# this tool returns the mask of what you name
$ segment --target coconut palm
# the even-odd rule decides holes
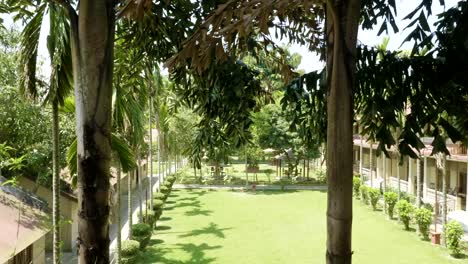
[[[53,263],[60,263],[60,209],[59,205],[60,179],[59,148],[59,105],[63,105],[65,97],[71,92],[73,86],[71,53],[70,44],[70,28],[67,16],[61,7],[57,6],[55,3],[46,1],[39,6],[36,13],[28,19],[22,33],[20,57],[20,93],[28,95],[35,99],[39,99],[52,105],[52,113],[53,167]],[[41,29],[47,19],[50,25],[49,32],[47,36],[47,47],[50,59],[51,72],[48,82],[43,81],[38,78],[36,74],[39,41]]]

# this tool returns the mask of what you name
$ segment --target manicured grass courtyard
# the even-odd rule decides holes
[[[326,193],[317,191],[276,192],[270,191],[251,193],[232,191],[211,191],[199,190],[173,190],[157,228],[148,247],[141,257],[138,263],[164,263],[168,264],[197,263],[246,264],[255,263],[266,264],[285,263],[290,264],[325,263],[326,223],[325,219],[326,203]],[[395,221],[388,221],[381,212],[375,212],[356,201],[354,206],[353,243],[353,263],[366,264],[415,264],[468,263],[467,259],[456,260],[450,257],[447,250],[433,246],[428,242],[419,240],[416,233],[404,231],[402,226]]]

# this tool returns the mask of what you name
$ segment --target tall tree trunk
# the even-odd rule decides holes
[[[143,222],[143,216],[144,218],[143,211],[143,201],[142,194],[143,196],[142,183],[142,179],[141,164],[141,160],[139,152],[139,150],[137,150],[137,170],[136,170],[138,182],[138,190],[139,208],[139,222]]]
[[[60,173],[59,150],[59,117],[58,100],[54,99],[52,103],[53,121],[53,127],[52,132],[53,142],[53,264],[60,264],[61,262],[60,230]]]
[[[161,175],[162,171],[161,162],[161,134],[158,126],[158,151],[157,155],[158,163],[158,182],[157,186],[158,192],[159,192],[161,184]],[[156,113],[156,124],[158,124],[158,116]]]
[[[135,171],[131,171],[127,173],[128,181],[128,191],[127,195],[128,195],[127,199],[128,205],[128,215],[129,231],[128,238],[129,240],[132,239],[132,232],[131,228],[133,224],[133,219],[132,192],[132,179],[134,172]]]
[[[443,196],[443,218],[442,222],[444,227],[447,223],[447,210],[448,212],[447,195],[448,185],[447,174],[446,159],[446,155],[444,154],[442,154],[442,168],[441,166],[442,172],[442,178],[443,184],[442,188]],[[445,237],[445,232],[444,235]]]
[[[352,256],[351,242],[352,226],[352,180],[353,162],[351,158],[353,153],[352,127],[353,113],[353,102],[352,97],[354,82],[356,49],[358,26],[360,11],[360,0],[354,0],[344,1],[340,0],[329,0],[326,7],[327,73],[329,92],[327,103],[327,166],[328,188],[327,217],[327,247],[326,256],[327,264],[351,264]]]
[[[369,156],[369,162],[370,172],[369,170],[370,178],[370,184],[372,188],[373,186],[373,142],[371,139],[370,143]]]
[[[418,209],[421,205],[421,186],[420,186],[422,170],[421,165],[422,167],[421,159],[419,156],[417,160],[416,158],[416,167],[417,171],[416,180],[416,206]]]
[[[149,181],[150,197],[149,201],[150,205],[150,208],[153,208],[153,154],[152,147],[153,143],[152,130],[152,95],[152,88],[150,93],[149,100],[149,164],[150,168],[149,175]]]
[[[360,135],[360,139],[359,152],[359,172],[362,183],[364,179],[362,174],[364,173],[362,172],[363,166],[363,139],[362,135]]]
[[[79,17],[75,12],[72,6],[68,5],[68,11],[70,18],[73,68],[76,105],[77,138],[78,146],[77,156],[78,166],[78,233],[79,263],[109,264],[109,188],[111,149],[111,107],[114,39],[115,25],[115,0],[81,0],[79,4]]]
[[[401,196],[401,176],[400,172],[401,166],[399,161],[397,164],[397,175],[398,183],[397,187],[398,191],[397,189],[398,195],[398,200],[400,200]]]
[[[117,249],[116,254],[117,252],[116,260],[117,258],[117,264],[121,264],[121,226],[122,228],[121,221],[121,166],[119,161],[117,164],[117,177],[116,181],[117,189],[117,203],[116,207],[117,216],[116,214],[117,220],[116,218],[117,232]]]

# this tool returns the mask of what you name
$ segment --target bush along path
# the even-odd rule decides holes
[[[160,192],[156,192],[159,183],[158,182],[159,175],[153,175],[153,208],[149,208],[150,202],[145,200],[143,213],[142,217],[139,212],[139,207],[138,192],[132,192],[133,203],[132,207],[133,215],[133,219],[138,221],[142,220],[142,222],[132,225],[133,240],[128,240],[129,230],[127,213],[128,211],[128,204],[123,202],[120,210],[122,219],[122,227],[121,231],[122,237],[122,241],[121,264],[132,263],[137,263],[135,262],[140,250],[144,250],[150,240],[153,231],[159,218],[161,217],[164,204],[171,191],[176,178],[173,175],[164,177],[164,182],[160,186]],[[115,258],[116,256],[115,252],[117,241],[117,226],[113,223],[110,227],[110,236],[111,244],[110,246],[112,263],[117,263]],[[122,196],[122,200],[126,200],[127,196]],[[136,246],[139,250],[134,250]]]
[[[387,191],[382,196],[380,189],[378,189],[362,185],[359,175],[356,175],[353,180],[354,199],[360,200],[365,206],[371,206],[376,212],[379,202],[385,203],[387,210],[383,213],[388,214],[388,219],[391,220],[398,220],[406,231],[416,231],[422,241],[430,241],[430,228],[433,217],[433,208],[429,205],[425,205],[419,208],[416,207],[410,195],[404,195],[398,201],[398,194],[392,191]],[[468,258],[468,248],[466,244],[464,247],[462,239],[464,232],[461,224],[455,221],[451,221],[443,227],[446,237],[445,243],[450,255],[454,258],[459,258],[463,259]],[[399,218],[394,219],[394,212]]]

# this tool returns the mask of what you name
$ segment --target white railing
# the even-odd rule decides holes
[[[448,212],[455,211],[456,207],[456,197],[452,195],[448,194],[447,195],[447,210]],[[426,203],[429,203],[433,205],[435,204],[435,190],[430,188],[427,188],[427,194],[424,200],[425,200]],[[439,191],[437,193],[438,196],[439,212],[442,212],[443,208],[443,193]]]
[[[408,192],[408,182],[400,179],[400,190],[403,192]],[[390,186],[395,189],[398,189],[398,178],[392,177],[391,175],[390,180]]]

